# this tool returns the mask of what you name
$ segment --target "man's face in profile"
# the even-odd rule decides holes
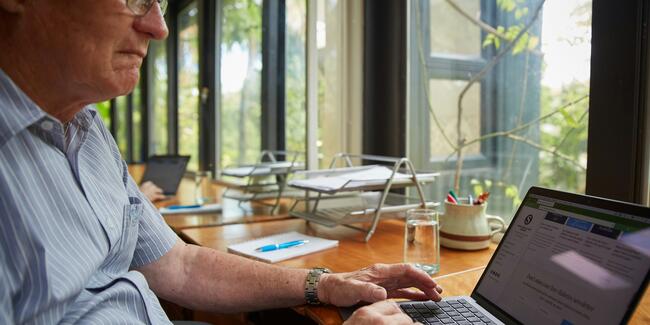
[[[25,9],[16,26],[29,34],[45,62],[50,62],[50,68],[40,73],[54,74],[57,80],[72,87],[81,101],[89,100],[100,101],[128,93],[136,86],[139,78],[139,69],[145,56],[150,39],[164,39],[167,35],[167,29],[158,5],[154,5],[148,13],[140,17],[136,16],[126,5],[126,0],[25,0]]]

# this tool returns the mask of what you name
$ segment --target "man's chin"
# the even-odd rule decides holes
[[[112,86],[113,91],[114,89],[112,98],[119,96],[126,95],[132,92],[137,85],[139,81],[139,69],[132,68],[134,69],[126,69],[118,71],[117,78],[113,79]]]

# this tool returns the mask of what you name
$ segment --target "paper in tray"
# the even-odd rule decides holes
[[[263,163],[259,164],[250,166],[246,166],[227,168],[222,171],[222,175],[229,176],[237,177],[256,176],[262,176],[266,175],[282,173],[287,172],[289,168],[302,168],[303,164],[302,163],[285,161],[279,161],[281,162]]]
[[[332,192],[346,188],[352,188],[376,185],[380,185],[386,182],[392,176],[393,170],[383,166],[372,166],[364,170],[330,176],[326,176],[300,180],[294,180],[289,182],[290,186],[327,192]],[[395,173],[393,180],[403,180],[412,178],[410,174]]]

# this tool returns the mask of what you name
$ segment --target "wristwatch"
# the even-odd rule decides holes
[[[314,305],[320,305],[322,302],[318,299],[318,295],[317,291],[318,283],[322,274],[327,273],[331,273],[330,269],[324,268],[312,268],[309,272],[306,278],[305,287],[305,296],[307,304]]]

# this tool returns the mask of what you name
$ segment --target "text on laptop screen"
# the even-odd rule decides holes
[[[477,288],[477,293],[523,324],[619,324],[634,295],[645,278],[650,266],[650,226],[649,219],[581,205],[531,194],[523,203],[508,232]]]

